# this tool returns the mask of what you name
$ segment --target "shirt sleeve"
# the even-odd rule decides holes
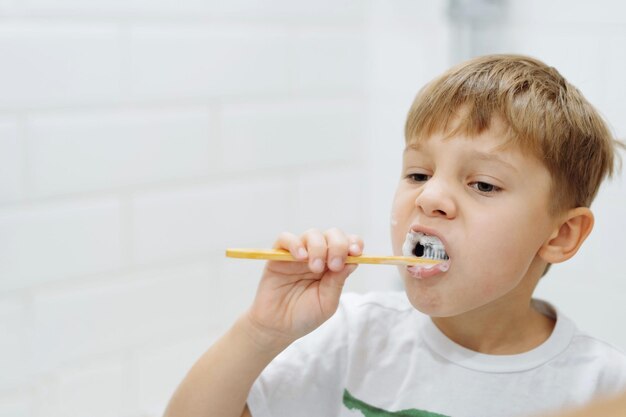
[[[346,307],[342,302],[336,313],[319,328],[295,342],[273,360],[256,380],[248,396],[247,404],[253,417],[333,416],[338,415],[342,402],[348,363],[348,335]]]

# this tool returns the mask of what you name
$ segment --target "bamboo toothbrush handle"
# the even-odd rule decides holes
[[[437,264],[442,261],[436,260],[413,257],[395,256],[370,256],[362,255],[360,256],[348,256],[345,263],[352,264],[370,264],[393,265],[400,265]],[[233,258],[267,260],[271,260],[305,262],[294,258],[288,251],[280,249],[247,249],[231,248],[226,250],[226,256]]]

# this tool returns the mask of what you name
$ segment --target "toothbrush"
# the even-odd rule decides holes
[[[367,264],[390,265],[434,265],[442,262],[444,260],[439,260],[415,257],[395,256],[370,256],[362,255],[360,256],[347,256],[345,263],[352,264]],[[294,258],[288,251],[280,249],[252,249],[230,248],[226,250],[226,257],[245,259],[268,260],[290,261],[299,262],[307,262],[307,259],[301,260]]]

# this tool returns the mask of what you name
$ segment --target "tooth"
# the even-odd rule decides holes
[[[411,230],[407,234],[403,245],[402,250],[404,256],[416,256],[413,252],[417,244],[419,243],[424,246],[424,253],[422,257],[440,260],[448,259],[445,249],[442,242],[438,237],[429,235],[419,232],[415,232]]]
[[[402,249],[404,257],[405,256],[409,257],[414,256],[413,251],[415,247],[419,240],[419,238],[415,233],[411,231],[411,232],[407,233],[407,235],[404,243]]]

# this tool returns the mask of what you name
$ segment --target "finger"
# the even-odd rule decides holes
[[[349,243],[350,241],[349,251],[349,255],[354,256],[358,256],[362,254],[364,245],[363,241],[361,237],[357,235],[348,235]]]
[[[320,301],[322,309],[325,313],[326,317],[332,315],[336,310],[339,302],[340,296],[346,280],[348,276],[354,272],[357,268],[358,264],[345,265],[345,266],[342,270],[337,272],[333,271],[328,271],[324,276],[320,282],[319,290],[320,294]]]
[[[327,263],[330,270],[335,272],[340,271],[343,269],[349,249],[349,240],[346,234],[338,228],[328,229],[324,234],[328,245],[327,258]]]
[[[319,273],[323,272],[325,270],[325,266],[327,254],[327,244],[326,239],[320,231],[316,229],[311,229],[303,234],[302,239],[309,255],[309,267],[312,272]]]
[[[282,232],[278,237],[274,244],[273,248],[278,249],[283,249],[287,250],[291,253],[294,258],[301,260],[305,260],[308,255],[307,251],[301,238],[294,234],[287,232]]]

